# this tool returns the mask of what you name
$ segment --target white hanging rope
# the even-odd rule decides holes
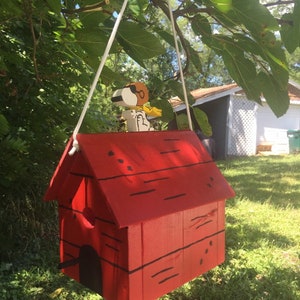
[[[191,116],[187,93],[186,88],[183,72],[180,56],[179,48],[178,45],[177,36],[176,32],[174,19],[171,6],[171,2],[172,1],[168,0],[168,4],[170,17],[174,39],[175,47],[177,56],[178,64],[183,91],[184,96],[184,100],[186,107],[188,120],[189,128],[192,132],[193,128]]]
[[[109,54],[109,52],[113,43],[121,20],[127,5],[128,1],[129,0],[124,0],[123,4],[117,18],[112,31],[109,39],[104,53],[92,84],[87,98],[82,111],[80,117],[76,126],[73,133],[73,146],[71,150],[69,151],[69,155],[73,155],[75,152],[79,150],[79,144],[77,140],[77,136],[88,108],[93,94],[96,88],[97,83],[99,79],[104,66]]]

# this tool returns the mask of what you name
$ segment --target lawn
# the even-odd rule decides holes
[[[227,201],[226,216],[226,261],[221,265],[208,272],[161,298],[161,300],[222,300],[256,299],[289,300],[300,299],[300,155],[289,155],[287,156],[260,156],[227,160],[218,163],[221,170],[236,192],[236,197]],[[68,278],[57,271],[58,256],[57,237],[50,235],[42,240],[36,236],[31,242],[31,251],[24,254],[18,261],[10,262],[0,262],[0,299],[9,299],[102,299]]]

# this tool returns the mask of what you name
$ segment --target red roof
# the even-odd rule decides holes
[[[96,134],[78,134],[78,140],[81,151],[70,157],[67,153],[71,147],[71,143],[69,143],[53,177],[44,200],[58,199],[62,189],[73,188],[68,185],[68,173],[77,169],[81,176],[96,179],[96,184],[99,189],[99,194],[104,195],[104,200],[109,207],[117,224],[122,227],[202,205],[207,203],[225,199],[234,196],[234,192],[226,181],[194,132],[190,131],[155,131],[151,132],[112,133]],[[77,157],[82,156],[83,160]]]

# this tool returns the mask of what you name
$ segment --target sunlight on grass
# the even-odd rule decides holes
[[[258,157],[242,158],[220,162],[219,165],[224,175],[230,183],[236,192],[237,196],[236,199],[249,199],[250,201],[263,203],[266,202],[271,203],[276,206],[286,207],[290,206],[296,208],[300,208],[300,155],[290,155],[288,156],[278,156]]]

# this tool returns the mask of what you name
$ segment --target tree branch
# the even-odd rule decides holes
[[[108,0],[103,0],[103,1],[93,4],[84,6],[79,8],[71,9],[63,9],[60,11],[64,14],[68,14],[70,15],[83,12],[101,11],[103,11],[103,6],[108,5],[110,1]]]
[[[32,59],[34,67],[35,75],[36,75],[36,79],[39,83],[40,79],[38,67],[37,60],[36,56],[37,52],[38,41],[41,36],[41,30],[39,33],[38,38],[36,35],[33,22],[32,9],[32,0],[23,0],[24,11],[25,11],[27,19],[29,23],[30,31],[32,36],[33,42],[33,48]],[[42,18],[40,21],[40,28],[42,25]]]
[[[262,5],[266,6],[265,7],[275,6],[282,5],[293,4],[296,2],[293,0],[278,0],[278,1],[267,3]]]

